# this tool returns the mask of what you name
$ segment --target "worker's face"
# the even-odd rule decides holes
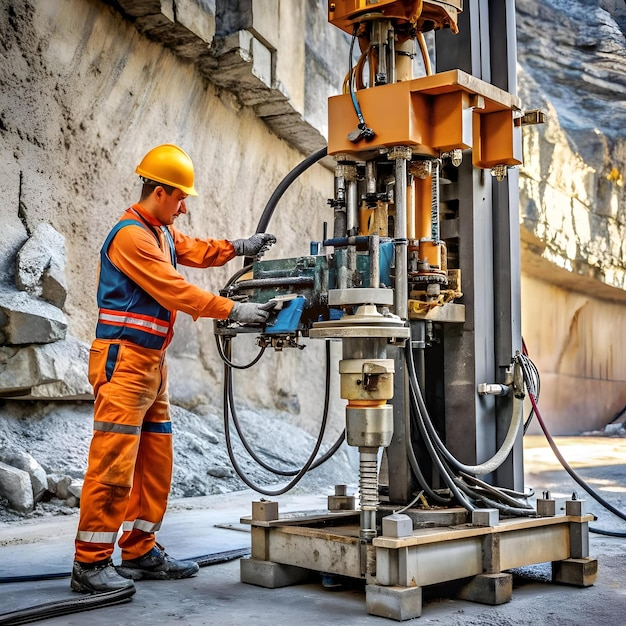
[[[171,194],[167,194],[164,188],[159,186],[155,190],[154,194],[157,201],[157,207],[155,213],[155,217],[164,225],[171,225],[178,216],[187,212],[185,201],[188,195],[178,189],[174,189]]]

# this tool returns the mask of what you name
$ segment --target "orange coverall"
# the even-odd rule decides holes
[[[165,350],[171,340],[176,311],[181,310],[194,317],[228,318],[234,301],[211,293],[189,283],[173,266],[168,243],[157,222],[138,205],[133,205],[119,220],[135,219],[152,225],[129,224],[118,230],[105,253],[116,268],[172,314],[161,349],[147,348],[127,340],[95,339],[90,350],[89,378],[94,390],[94,432],[90,447],[88,465],[82,491],[75,560],[86,563],[94,563],[110,558],[121,525],[123,531],[119,541],[123,560],[138,558],[151,550],[165,512],[171,484],[173,458]],[[179,264],[199,268],[222,265],[236,256],[230,241],[192,238],[169,226]]]

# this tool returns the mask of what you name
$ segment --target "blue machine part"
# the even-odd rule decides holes
[[[292,334],[296,332],[301,318],[305,303],[305,296],[297,296],[299,297],[284,301],[282,309],[278,313],[274,324],[265,328],[264,334],[272,335],[281,334]]]
[[[379,261],[381,282],[387,286],[392,286],[391,273],[391,268],[394,257],[394,245],[393,241],[388,241],[386,242],[381,242],[380,247],[380,257]]]
[[[393,287],[393,282],[391,275],[391,270],[394,258],[394,245],[393,241],[381,241],[379,248],[379,272],[380,282],[387,287]],[[334,261],[329,268],[330,272],[329,283],[330,288],[336,288],[337,280],[337,267],[346,264],[347,249],[344,247],[334,249]],[[361,277],[361,287],[370,287],[369,280],[370,258],[368,254],[357,254],[357,270]]]

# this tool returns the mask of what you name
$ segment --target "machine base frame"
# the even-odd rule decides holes
[[[271,520],[243,518],[242,522],[252,524],[252,541],[251,558],[241,560],[241,582],[272,588],[305,582],[311,571],[365,580],[366,610],[370,614],[402,621],[420,616],[422,612],[422,588],[429,585],[459,580],[458,598],[490,605],[506,604],[512,597],[512,576],[505,570],[545,562],[552,562],[552,582],[582,587],[593,585],[597,575],[597,560],[588,557],[588,524],[592,516],[561,515],[538,518],[514,518],[502,520],[495,526],[479,526],[468,524],[414,530],[409,537],[378,536],[369,544],[359,538],[358,512],[334,512],[290,515]]]

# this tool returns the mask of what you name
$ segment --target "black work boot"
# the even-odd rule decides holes
[[[146,554],[138,558],[130,560],[123,560],[120,566],[116,567],[117,573],[124,577],[138,580],[143,578],[152,579],[178,579],[190,577],[196,574],[199,570],[198,564],[194,561],[182,561],[174,559],[166,554],[162,547],[157,544]]]
[[[73,591],[92,594],[130,589],[134,590],[134,583],[119,575],[113,565],[111,559],[94,563],[83,563],[74,561],[70,584]]]

